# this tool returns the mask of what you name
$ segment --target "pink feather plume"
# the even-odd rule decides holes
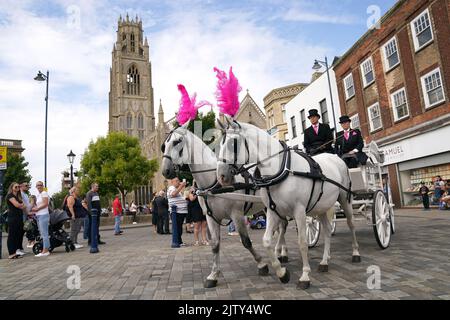
[[[233,117],[237,114],[240,105],[239,100],[239,93],[242,89],[239,84],[238,79],[234,75],[232,71],[232,67],[230,67],[229,78],[227,76],[226,72],[220,70],[216,68],[213,69],[217,73],[216,76],[218,80],[217,86],[216,97],[219,109],[221,113],[229,115]]]
[[[196,105],[196,92],[190,97],[184,85],[178,84],[178,89],[182,96],[180,102],[180,106],[179,111],[177,115],[177,120],[180,125],[184,125],[187,122],[195,119],[197,115],[198,109],[206,105],[213,105],[207,101],[201,101]]]

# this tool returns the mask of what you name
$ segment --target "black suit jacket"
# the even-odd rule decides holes
[[[329,125],[325,124],[319,123],[319,127],[318,134],[316,134],[312,126],[306,129],[304,135],[304,146],[306,150],[306,153],[313,155],[325,152],[333,153],[332,142],[333,144],[333,135]]]
[[[153,213],[161,216],[167,214],[168,214],[169,209],[168,208],[168,201],[167,199],[163,197],[158,196],[154,199],[153,204]]]
[[[353,163],[354,165],[348,167],[356,167],[358,163],[365,165],[368,158],[366,154],[362,150],[364,146],[364,142],[361,133],[358,129],[350,129],[349,135],[349,139],[345,140],[343,131],[339,132],[337,135],[335,146],[336,152],[339,156],[341,156],[355,149],[359,151],[356,153],[357,163]]]
[[[337,134],[335,146],[336,148],[336,153],[341,156],[342,155],[356,149],[358,150],[358,153],[362,152],[363,146],[364,148],[364,143],[360,130],[356,129],[350,129],[349,135],[349,139],[345,141],[344,135],[344,131],[341,131]]]

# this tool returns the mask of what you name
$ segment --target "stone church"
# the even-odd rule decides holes
[[[265,130],[266,128],[266,117],[264,113],[251,96],[247,90],[246,96],[241,100],[238,112],[234,118],[239,122],[243,122],[248,123]],[[223,114],[219,114],[219,119],[224,123],[225,120]]]
[[[119,18],[118,22],[117,39],[112,52],[112,65],[110,71],[109,116],[109,132],[119,131],[124,132],[139,139],[144,155],[149,159],[158,159],[160,164],[162,157],[160,147],[171,128],[171,124],[174,119],[164,122],[164,112],[160,101],[158,113],[158,124],[155,120],[154,105],[154,94],[152,84],[152,68],[149,55],[149,46],[147,38],[143,35],[142,21],[137,18],[130,20],[128,13],[125,19]],[[159,169],[150,183],[133,191],[136,204],[149,204],[152,199],[152,194],[166,187],[165,180]]]

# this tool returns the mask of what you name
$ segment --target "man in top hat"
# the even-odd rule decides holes
[[[308,118],[312,125],[304,131],[304,137],[304,143],[303,143],[307,153],[311,155],[311,156],[326,152],[330,153],[334,153],[332,146],[333,140],[333,136],[330,127],[326,124],[319,123],[320,116],[317,109],[310,109]]]
[[[345,162],[349,168],[357,168],[359,163],[365,165],[367,159],[367,155],[361,151],[364,146],[364,142],[360,130],[350,128],[351,120],[347,115],[340,116],[339,122],[344,130],[337,134],[335,146],[336,152]]]

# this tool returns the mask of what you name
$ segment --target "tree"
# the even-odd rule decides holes
[[[52,198],[54,207],[54,209],[62,208],[63,202],[65,197],[68,196],[69,192],[69,190],[65,189],[53,194],[51,198]]]
[[[105,137],[101,137],[95,142],[90,143],[88,149],[84,154],[81,161],[81,185],[83,193],[87,192],[93,182],[99,183],[99,191],[101,195],[109,197],[119,192],[124,200],[126,195],[137,187],[148,183],[158,169],[158,163],[156,159],[150,160],[146,159],[142,154],[140,145],[138,139],[127,135],[121,132],[112,132]]]
[[[25,182],[30,183],[31,177],[27,168],[28,164],[23,156],[19,154],[13,153],[8,150],[7,158],[8,160],[8,166],[4,174],[4,178],[3,185],[4,185],[3,196],[6,196],[9,187],[12,182],[20,183]]]
[[[187,129],[194,133],[194,122],[200,121],[202,124],[202,136],[200,137],[205,143],[209,144],[213,141],[205,141],[204,137],[205,131],[215,128],[215,121],[216,117],[215,112],[211,110],[205,114],[199,112],[194,120],[189,122]],[[192,186],[193,178],[190,172],[189,166],[185,165],[182,168],[183,171],[179,174],[179,179],[186,179]],[[176,119],[173,124],[174,128],[180,127],[180,125]]]

